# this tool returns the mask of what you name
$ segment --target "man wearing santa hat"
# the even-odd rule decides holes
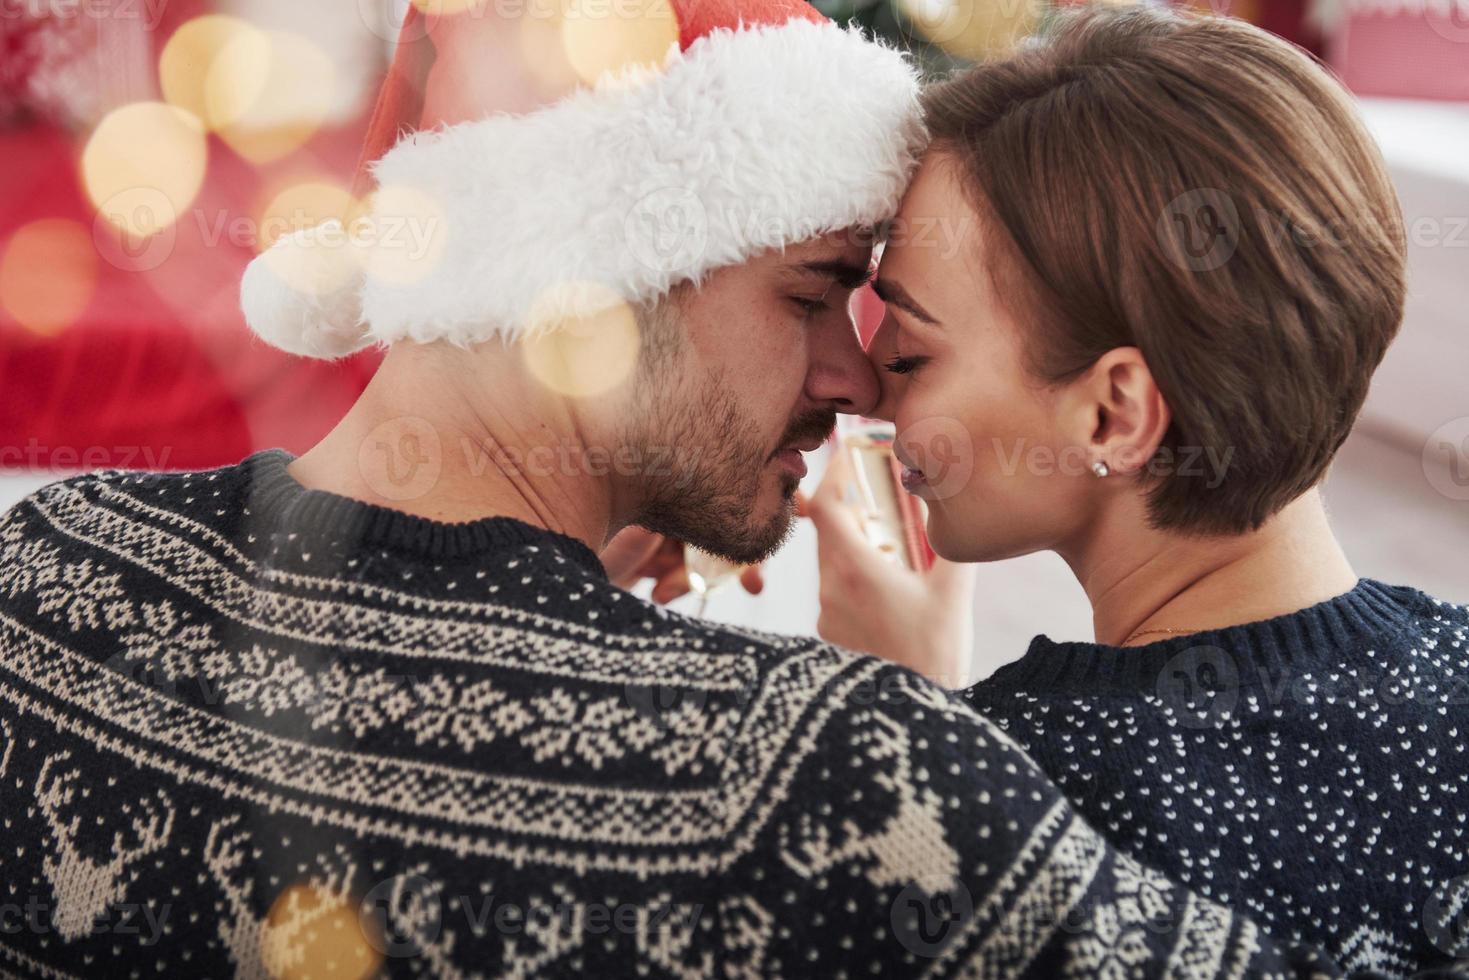
[[[820,445],[838,412],[864,413],[878,394],[845,302],[867,274],[873,229],[894,211],[922,144],[915,76],[903,57],[793,1],[674,3],[678,43],[663,62],[514,114],[477,110],[464,55],[473,15],[410,17],[364,153],[375,192],[346,222],[285,238],[250,266],[241,295],[251,328],[281,348],[328,359],[376,342],[389,348],[379,374],[339,427],[299,460],[272,450],[216,471],[164,474],[95,473],[43,488],[0,520],[0,798],[6,800],[5,880],[35,907],[26,928],[0,933],[2,972],[52,976],[793,976],[1303,973],[1330,968],[1109,849],[1005,735],[914,673],[816,641],[760,634],[677,616],[611,585],[597,554],[620,529],[638,524],[748,563],[769,554],[789,529],[802,452]]]

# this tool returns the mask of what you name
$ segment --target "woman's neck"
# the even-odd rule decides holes
[[[1272,518],[1260,530],[1237,536],[1192,536],[1146,528],[1144,513],[1109,514],[1089,528],[1086,542],[1061,550],[1091,601],[1097,643],[1132,646],[1163,640],[1172,635],[1222,628],[1289,614],[1352,590],[1358,579],[1329,526],[1319,492],[1313,488]]]

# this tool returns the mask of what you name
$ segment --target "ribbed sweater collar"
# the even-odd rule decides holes
[[[508,517],[496,516],[458,523],[442,522],[371,504],[326,491],[306,489],[290,475],[286,468],[296,457],[282,449],[260,450],[238,464],[248,482],[249,507],[253,516],[275,530],[325,542],[345,542],[365,548],[385,548],[427,560],[468,560],[531,544],[550,547],[601,577],[606,573],[596,553],[579,540]]]
[[[1367,665],[1383,668],[1385,648],[1401,638],[1412,619],[1433,614],[1434,600],[1416,589],[1361,578],[1353,590],[1292,614],[1236,626],[1171,637],[1136,648],[1083,642],[1057,642],[1042,634],[1033,639],[1024,657],[1004,667],[972,689],[976,694],[1047,693],[1155,692],[1163,671],[1182,654],[1210,646],[1227,652],[1235,665],[1257,668],[1240,673],[1241,686],[1267,678],[1313,670],[1336,670]]]

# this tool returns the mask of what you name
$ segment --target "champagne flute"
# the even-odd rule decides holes
[[[878,420],[840,416],[838,424],[838,451],[846,454],[850,476],[840,495],[856,515],[864,535],[884,560],[917,571],[925,571],[930,563],[924,525],[923,503],[902,490],[898,464],[893,454],[895,428],[892,424]]]
[[[690,588],[700,599],[696,615],[702,618],[706,611],[710,596],[716,591],[737,580],[745,566],[741,565],[686,544],[684,551],[685,565]]]

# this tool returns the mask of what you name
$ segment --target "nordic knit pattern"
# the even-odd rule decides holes
[[[668,613],[610,585],[595,555],[579,542],[503,518],[450,526],[303,489],[288,476],[285,453],[266,452],[223,470],[168,475],[100,473],[51,485],[0,519],[0,974],[42,977],[568,976],[722,977],[1300,975],[1329,970],[1308,951],[1284,953],[1246,920],[1179,888],[1105,845],[1005,735],[956,700],[899,668],[815,642],[718,627]]]
[[[1350,592],[1292,615],[1128,649],[1036,638],[1026,656],[965,693],[968,701],[1019,741],[1095,827],[1123,851],[1251,917],[1273,935],[1318,945],[1346,966],[1397,975],[1450,962],[1450,954],[1469,956],[1469,812],[1469,609],[1365,578]]]

